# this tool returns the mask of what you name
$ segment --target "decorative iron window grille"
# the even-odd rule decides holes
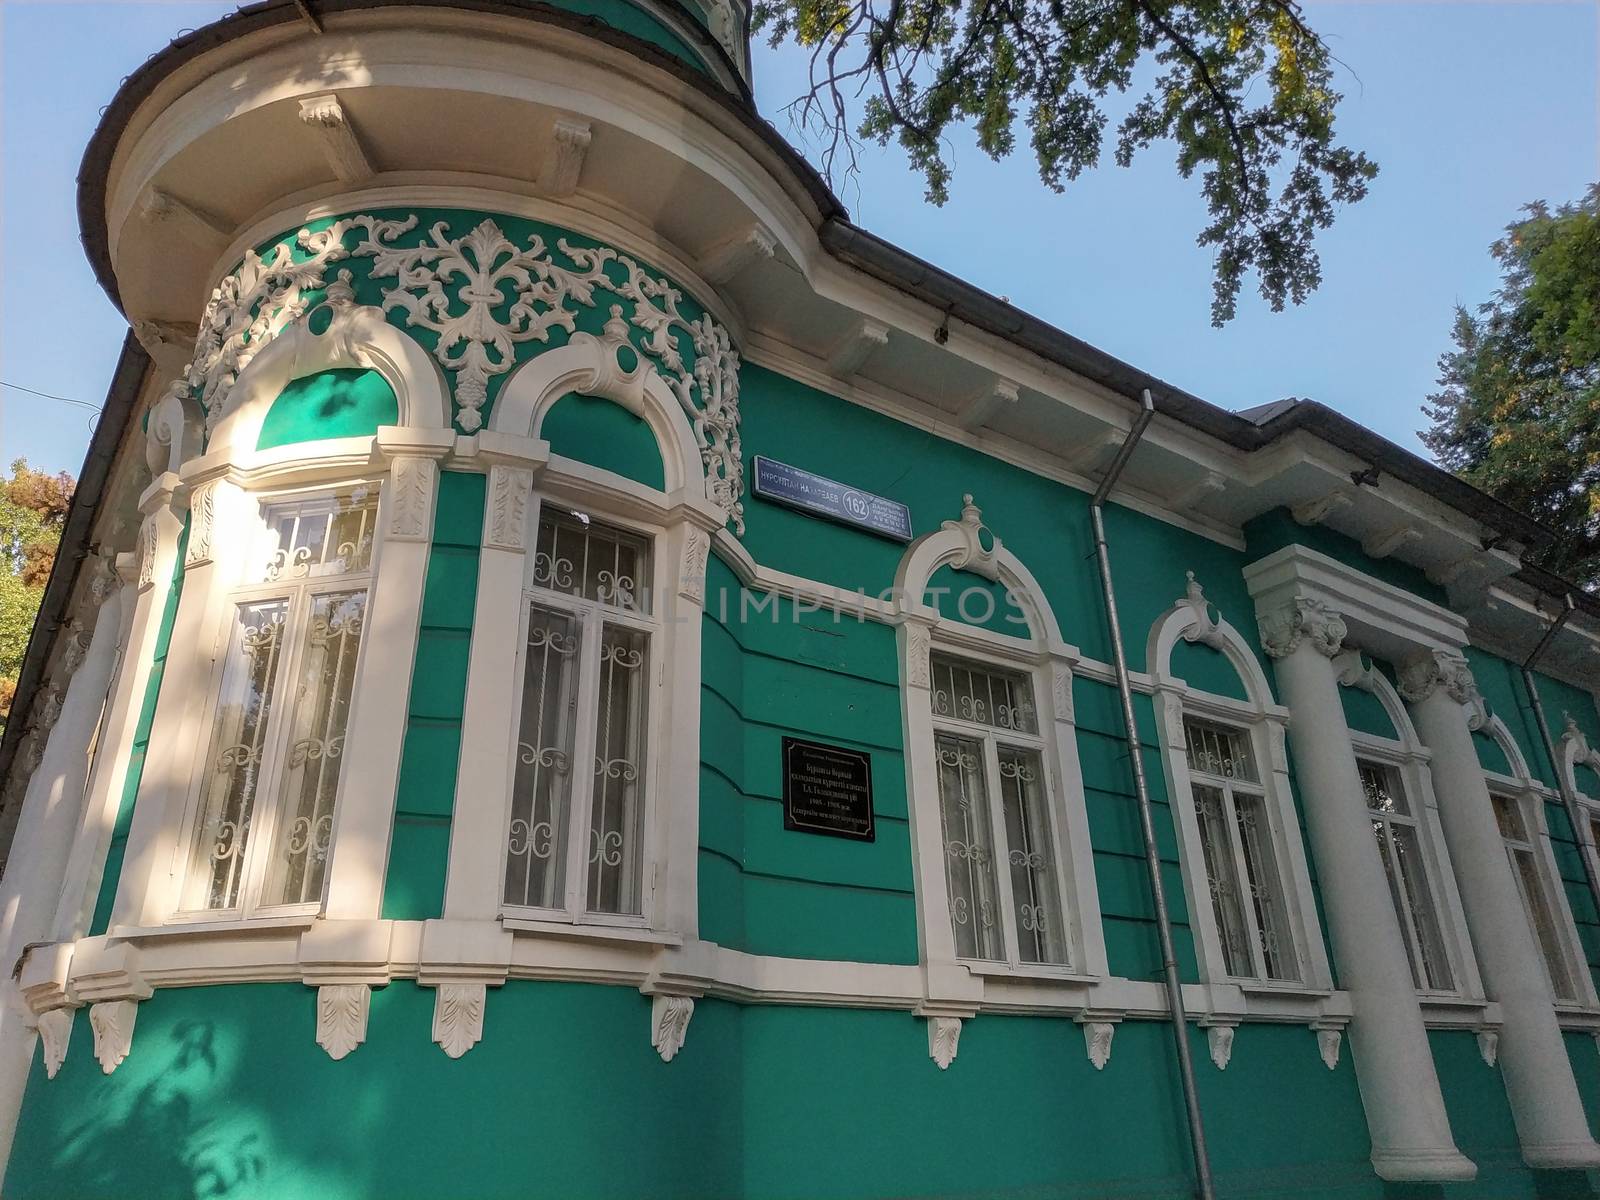
[[[343,757],[370,586],[378,494],[375,486],[361,485],[329,494],[267,501],[260,508],[260,533],[241,586],[234,594],[221,679],[182,906],[185,911],[237,911],[248,914],[260,909],[295,909],[320,904],[325,885]]]
[[[1418,821],[1398,771],[1390,765],[1358,759],[1358,768],[1375,836],[1408,953],[1415,985],[1419,990],[1453,991],[1455,980],[1422,847]]]
[[[509,907],[560,920],[594,919],[638,923],[644,919],[644,822],[648,702],[654,622],[650,612],[650,541],[638,535],[547,504],[542,507],[529,584],[521,706],[507,845],[504,902]]]
[[[1186,716],[1184,727],[1191,790],[1198,820],[1207,884],[1228,976],[1294,982],[1301,978],[1289,916],[1283,875],[1279,867],[1265,793],[1245,731]]]
[[[1024,674],[938,654],[932,656],[932,707],[948,897],[957,953],[962,958],[1016,964],[1067,965],[1068,950],[1051,818],[1050,791],[1031,680]]]

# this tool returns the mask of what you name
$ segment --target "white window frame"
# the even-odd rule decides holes
[[[665,527],[595,509],[594,505],[574,503],[562,496],[545,493],[533,495],[529,516],[529,547],[525,564],[514,676],[518,683],[511,713],[514,731],[520,722],[531,606],[536,604],[568,614],[582,631],[573,743],[564,886],[565,904],[559,908],[511,904],[503,895],[514,798],[516,755],[508,756],[504,787],[500,917],[513,921],[650,929],[658,924],[656,889],[662,855],[657,826],[661,792],[670,784],[659,749],[664,703],[664,656],[667,620],[661,610],[670,594],[664,559]],[[639,915],[588,911],[585,901],[588,859],[585,849],[592,815],[593,787],[584,747],[594,748],[597,725],[599,640],[604,623],[642,631],[648,638],[644,745],[640,747],[640,785],[643,789],[638,856]],[[649,581],[636,581],[649,589],[650,615],[646,616],[548,588],[535,580],[537,532],[545,505],[566,512],[578,511],[600,524],[640,537],[649,545]]]
[[[1286,744],[1289,710],[1274,701],[1265,673],[1249,642],[1208,603],[1191,573],[1188,592],[1153,623],[1146,645],[1146,663],[1152,677],[1154,708],[1166,791],[1178,834],[1179,861],[1200,976],[1207,984],[1231,986],[1266,997],[1321,996],[1333,991],[1332,971],[1318,917],[1309,863],[1290,785]],[[1194,779],[1188,761],[1185,717],[1231,727],[1247,736],[1260,780],[1299,977],[1295,981],[1230,975],[1213,908],[1201,827],[1193,796]],[[1245,700],[1199,690],[1172,673],[1171,656],[1179,641],[1204,644],[1224,656],[1239,678],[1246,695]]]
[[[983,744],[983,768],[999,911],[997,915],[1003,959],[958,959],[976,973],[1073,977],[1081,960],[1080,939],[1074,937],[1072,865],[1063,848],[1068,833],[1061,797],[1064,791],[1059,763],[1049,732],[1056,722],[1048,699],[1049,677],[1036,661],[1007,655],[990,645],[972,646],[951,629],[936,631],[930,647],[931,657],[957,660],[1000,673],[1022,675],[1032,692],[1038,732],[1030,733],[934,713],[930,704],[929,718],[934,740],[942,733]],[[998,749],[1001,742],[1038,753],[1043,770],[1044,819],[1048,832],[1052,860],[1048,865],[1060,907],[1064,963],[1032,963],[1021,958],[1009,864],[1002,859],[1010,853],[1004,822]],[[940,800],[935,762],[934,799]]]
[[[220,523],[212,535],[232,542],[223,571],[212,582],[208,680],[203,696],[205,717],[190,746],[184,812],[173,855],[177,882],[169,925],[314,916],[324,911],[332,879],[334,842],[351,754],[342,754],[322,889],[316,899],[294,904],[266,904],[260,899],[283,806],[281,760],[288,741],[303,648],[298,641],[315,595],[361,589],[368,595],[363,621],[369,620],[382,564],[385,488],[383,477],[362,475],[338,481],[240,492],[234,497],[232,520]],[[185,907],[184,897],[191,885],[192,858],[202,816],[212,738],[220,717],[219,706],[233,634],[233,616],[239,605],[288,596],[284,635],[286,654],[280,659],[271,743],[264,755],[238,905],[217,909]],[[378,490],[380,504],[374,509],[371,558],[365,571],[304,582],[254,582],[248,576],[255,564],[249,557],[260,544],[261,513],[270,504],[315,499],[362,485]],[[356,662],[346,734],[358,725],[371,654],[365,637]]]
[[[1396,772],[1411,809],[1428,881],[1454,986],[1448,989],[1416,988],[1419,999],[1447,1004],[1482,1001],[1484,993],[1465,920],[1464,909],[1444,840],[1428,765],[1431,755],[1420,743],[1396,693],[1381,674],[1374,669],[1370,673],[1371,685],[1402,739],[1385,738],[1352,728],[1348,731],[1357,762],[1364,760],[1390,767]],[[1402,940],[1408,936],[1402,927]]]

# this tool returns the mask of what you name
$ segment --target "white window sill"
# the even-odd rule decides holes
[[[607,942],[622,942],[675,947],[684,945],[683,935],[670,931],[650,929],[642,926],[578,923],[552,921],[506,913],[500,917],[502,926],[513,933],[536,934],[573,939]]]
[[[1333,988],[1286,981],[1268,981],[1253,979],[1228,978],[1224,983],[1237,987],[1246,994],[1266,998],[1300,999],[1320,1001],[1334,994]]]
[[[1556,1003],[1556,1009],[1559,1026],[1564,1030],[1575,1032],[1600,1034],[1600,1008],[1570,1003]]]
[[[961,959],[961,963],[975,976],[1036,982],[1056,982],[1079,986],[1100,983],[1100,977],[1086,975],[1074,972],[1068,966],[1055,967],[1040,965],[1015,966],[983,960],[971,960]]]
[[[166,924],[158,926],[114,926],[107,932],[111,940],[140,941],[172,937],[243,934],[269,934],[306,930],[320,918],[315,912],[248,918],[175,918]]]

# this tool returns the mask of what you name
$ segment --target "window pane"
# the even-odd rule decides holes
[[[606,624],[601,639],[598,693],[598,718],[588,865],[587,905],[591,912],[641,915],[640,876],[643,800],[642,761],[645,733],[648,636],[642,632]]]
[[[1001,797],[1020,957],[1023,962],[1064,963],[1067,959],[1045,796],[1042,761],[1037,753],[1000,745],[998,752]]]
[[[932,657],[932,708],[935,716],[947,717],[1030,734],[1038,732],[1031,682],[1023,673],[1012,672],[942,655]]]
[[[266,747],[267,728],[275,696],[288,601],[276,600],[237,606],[229,643],[214,733],[204,783],[186,907],[192,909],[224,909],[238,906],[244,865]]]
[[[1416,830],[1411,826],[1391,824],[1397,863],[1409,901],[1418,942],[1417,950],[1421,957],[1420,974],[1426,981],[1426,987],[1436,990],[1451,990],[1454,984]]]
[[[1409,806],[1397,773],[1387,766],[1366,762],[1358,762],[1358,768],[1369,809],[1376,812],[1409,815]]]
[[[1519,803],[1512,797],[1501,794],[1492,794],[1491,799],[1499,831],[1504,839],[1520,842],[1528,841]]]
[[[1268,978],[1276,980],[1297,980],[1298,973],[1279,872],[1277,868],[1264,797],[1235,791],[1234,798],[1236,818],[1262,956]]]
[[[957,955],[964,958],[992,960],[1003,959],[998,921],[997,890],[990,840],[990,823],[981,742],[939,734],[936,739],[947,884]]]
[[[584,516],[546,503],[541,506],[537,545],[533,565],[534,585],[621,609],[649,613],[649,542],[643,537],[593,521]]]
[[[1249,947],[1249,935],[1225,810],[1224,794],[1220,789],[1197,784],[1193,790],[1199,823],[1208,884],[1228,975],[1253,978],[1255,972]]]
[[[1191,770],[1222,777],[1258,782],[1258,776],[1250,749],[1250,741],[1243,731],[1193,719],[1185,718],[1188,765]]]
[[[1537,869],[1533,851],[1528,848],[1514,848],[1510,853],[1512,864],[1517,876],[1529,920],[1544,959],[1553,993],[1558,1000],[1576,1000],[1576,991],[1559,934],[1555,915],[1549,903]]]
[[[282,787],[284,807],[264,903],[295,904],[321,899],[356,665],[364,624],[366,596],[365,590],[313,596],[300,664],[291,737]]]
[[[362,485],[333,494],[274,502],[263,506],[264,543],[254,581],[300,581],[365,571],[370,567],[378,496],[377,487]]]
[[[1413,976],[1414,987],[1421,989],[1427,986],[1418,960],[1419,956],[1415,945],[1416,935],[1410,918],[1411,906],[1405,892],[1391,852],[1389,836],[1390,826],[1383,820],[1372,820],[1372,827],[1388,883],[1392,901],[1401,930]]]
[[[572,744],[576,713],[580,635],[576,622],[568,615],[533,604],[530,609],[523,688],[509,832],[505,890],[506,904],[550,908],[564,906],[564,873],[571,780]]]

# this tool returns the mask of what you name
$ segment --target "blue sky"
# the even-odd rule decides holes
[[[1238,317],[1222,332],[1209,326],[1210,257],[1193,244],[1204,214],[1197,183],[1176,176],[1170,147],[1155,147],[1128,171],[1107,164],[1056,196],[1041,187],[1025,152],[1000,165],[960,142],[952,201],[931,209],[897,151],[869,151],[843,196],[857,222],[1084,339],[1225,407],[1244,408],[1294,394],[1321,399],[1413,450],[1455,304],[1486,300],[1498,279],[1486,247],[1528,200],[1572,200],[1600,175],[1597,63],[1600,58],[1600,3],[1310,2],[1307,16],[1348,66],[1340,134],[1383,167],[1368,199],[1346,211],[1320,242],[1325,283],[1306,305],[1274,315],[1247,286]],[[78,243],[74,180],[82,147],[121,78],[181,30],[210,22],[231,4],[0,0],[0,380],[99,404],[121,343],[123,323],[95,283]],[[88,413],[69,405],[1,388],[0,455],[76,472],[90,432]],[[782,107],[798,93],[803,65],[797,51],[756,49],[759,107],[783,132],[795,136]]]

